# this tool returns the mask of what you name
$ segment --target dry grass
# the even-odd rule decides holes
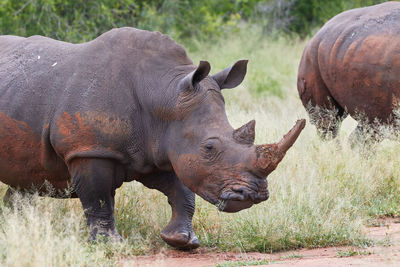
[[[370,242],[365,239],[361,231],[362,224],[379,216],[398,215],[400,210],[400,160],[397,156],[400,152],[400,146],[397,142],[385,141],[374,147],[373,153],[361,153],[356,149],[351,149],[346,139],[355,126],[354,120],[348,119],[344,124],[336,141],[323,142],[319,139],[313,126],[307,125],[299,139],[276,170],[269,176],[270,190],[270,200],[233,215],[218,212],[215,207],[198,198],[194,226],[203,246],[225,250],[270,252],[300,247],[316,247],[334,245],[366,245]],[[170,210],[165,197],[156,191],[147,189],[137,183],[128,183],[118,190],[116,207],[117,227],[127,242],[120,244],[90,244],[86,242],[87,232],[80,204],[77,200],[56,200],[48,198],[18,199],[13,210],[0,205],[0,266],[112,265],[125,256],[147,253],[167,247],[158,235],[160,231],[169,220]],[[241,58],[250,58],[249,74],[243,86],[225,92],[227,113],[232,125],[237,127],[254,118],[257,122],[256,143],[276,142],[291,127],[298,118],[309,118],[298,99],[295,85],[297,65],[305,42],[282,39],[275,40],[259,39],[257,31],[251,30],[218,44],[202,46],[191,57],[195,59],[209,59],[215,73]],[[0,189],[4,192],[6,187],[2,185]]]

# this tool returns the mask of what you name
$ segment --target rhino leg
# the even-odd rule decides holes
[[[352,148],[359,147],[365,147],[369,149],[372,149],[372,145],[380,142],[383,140],[383,136],[379,131],[378,127],[373,126],[375,125],[370,125],[359,122],[357,126],[350,135],[349,137],[349,141],[351,145]]]
[[[195,206],[195,194],[180,182],[175,173],[171,172],[164,172],[140,179],[139,181],[147,187],[158,190],[165,194],[167,197],[172,210],[172,214],[171,219],[167,226],[161,231],[161,236],[164,241],[171,246],[182,249],[194,249],[199,247],[199,242],[192,228],[192,218],[194,214]]]
[[[13,202],[14,204],[15,195],[17,194],[21,197],[28,197],[32,196],[32,194],[30,192],[11,187],[12,186],[9,186],[3,198],[3,201],[4,205],[10,208],[14,207]],[[29,202],[29,197],[28,199]]]
[[[3,202],[5,206],[12,207],[12,203],[13,195],[15,194],[15,190],[10,187],[9,186],[3,198]]]
[[[106,159],[74,159],[69,166],[73,184],[73,188],[80,200],[82,204],[90,231],[90,235],[89,240],[92,241],[96,240],[97,235],[117,241],[122,241],[122,237],[118,233],[115,226],[114,213],[114,203],[115,189],[118,187],[115,181],[119,180],[117,176],[117,166],[114,161]]]
[[[22,194],[25,193],[9,186],[3,198],[3,201],[4,205],[8,207],[12,207],[13,205],[13,199],[15,194],[18,193]]]

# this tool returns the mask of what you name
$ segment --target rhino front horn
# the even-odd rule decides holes
[[[253,144],[255,139],[255,120],[252,120],[246,124],[235,130],[234,129],[233,137],[237,142],[247,144]]]
[[[257,159],[256,164],[256,168],[266,176],[272,172],[277,167],[279,163],[283,158],[288,150],[294,143],[297,139],[303,129],[304,129],[306,122],[304,119],[297,121],[293,128],[282,138],[282,140],[277,143],[273,144],[267,144],[256,146]]]

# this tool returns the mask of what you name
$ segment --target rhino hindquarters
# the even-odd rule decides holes
[[[344,108],[334,99],[323,79],[318,59],[319,49],[318,51],[320,39],[313,38],[304,51],[299,65],[297,86],[299,95],[303,105],[307,111],[309,115],[311,123],[316,126],[318,133],[322,139],[327,139],[336,138],[341,122],[347,115]]]
[[[185,186],[183,185],[174,172],[160,172],[162,173],[153,174],[140,179],[138,180],[147,187],[161,191],[167,198],[172,210],[172,214],[171,219],[167,226],[162,230],[161,235],[162,239],[169,245],[183,250],[190,249],[194,249],[199,247],[199,242],[192,228],[192,219],[195,209],[195,194]]]

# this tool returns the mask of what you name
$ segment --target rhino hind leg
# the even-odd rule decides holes
[[[3,201],[4,205],[8,207],[12,207],[12,202],[13,202],[12,200],[15,193],[15,189],[14,189],[10,187],[9,186],[3,198]]]
[[[171,220],[161,232],[161,238],[168,244],[173,247],[185,250],[190,249],[194,249],[199,247],[199,241],[193,230],[192,223],[192,219],[195,209],[195,194],[180,182],[175,173],[171,172],[165,172],[153,175],[138,180],[147,187],[158,190],[167,196],[172,212]]]
[[[378,128],[368,124],[364,124],[360,122],[359,122],[357,126],[352,132],[349,137],[349,141],[352,148],[366,148],[368,152],[369,151],[373,151],[373,145],[378,143],[382,141],[384,136],[380,133]]]
[[[114,216],[114,199],[116,186],[115,181],[119,180],[117,176],[117,167],[115,161],[104,159],[76,159],[71,162],[69,167],[71,174],[73,184],[73,188],[80,200],[82,204],[90,232],[89,241],[94,241],[100,236],[107,240],[118,241],[122,241],[123,239],[116,230]]]
[[[19,192],[18,190],[11,187],[8,187],[8,188],[3,198],[3,202],[5,206],[10,207],[14,206],[13,205],[13,200],[16,193]]]
[[[14,188],[10,186],[9,186],[3,198],[3,201],[4,205],[10,208],[14,207],[14,202],[16,194],[20,195],[22,197],[27,197],[32,195],[28,192]]]

